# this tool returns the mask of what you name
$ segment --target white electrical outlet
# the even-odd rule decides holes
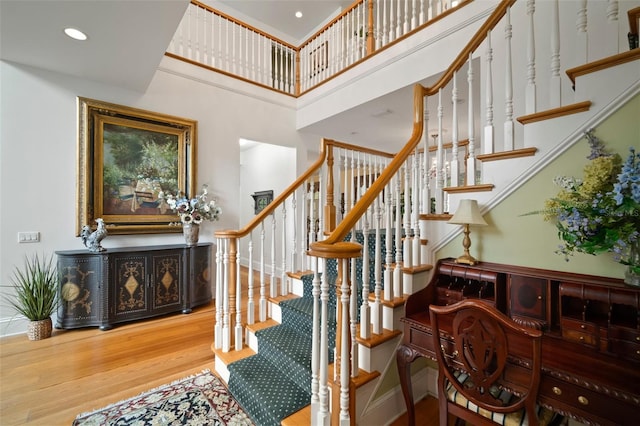
[[[40,233],[37,231],[32,231],[28,232],[18,232],[18,243],[32,243],[39,242],[40,240]]]

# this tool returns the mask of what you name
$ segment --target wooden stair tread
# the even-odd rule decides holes
[[[383,305],[394,309],[401,306],[404,306],[404,304],[408,295],[406,295],[401,297],[397,297],[392,300],[381,300],[381,304]],[[376,302],[375,301],[375,296],[374,292],[369,294],[369,299],[370,303]]]
[[[246,329],[254,333],[260,330],[272,327],[273,326],[281,324],[270,318],[265,321],[259,322],[257,322],[253,324],[248,324],[246,325]]]
[[[405,273],[413,275],[413,274],[417,274],[422,272],[429,271],[433,269],[433,265],[429,264],[421,264],[423,265],[418,265],[411,267],[402,267],[402,272]]]
[[[383,329],[381,334],[374,334],[371,330],[371,338],[367,339],[360,338],[360,330],[361,324],[357,324],[357,331],[356,338],[357,342],[361,344],[366,347],[371,348],[378,346],[402,334],[401,330],[395,330]],[[372,329],[371,325],[368,326]]]
[[[266,299],[270,302],[277,304],[284,301],[296,299],[300,298],[302,297],[291,293],[290,294],[277,296],[275,297],[269,297]]]
[[[311,421],[311,405],[309,404],[298,411],[283,419],[280,424],[282,426],[291,426],[310,425],[314,422]]]
[[[442,221],[446,221],[450,220],[453,216],[453,215],[448,213],[444,213],[442,214],[420,214],[419,217],[420,220],[425,220]]]
[[[211,347],[215,357],[219,358],[222,361],[224,365],[228,365],[239,360],[243,359],[256,354],[249,346],[243,344],[243,348],[239,351],[233,350],[233,349],[228,352],[224,352],[220,349],[213,348],[213,343]]]
[[[454,187],[446,187],[441,190],[450,193],[478,192],[485,192],[492,191],[495,185],[492,184],[480,184],[476,185],[469,185]]]
[[[497,152],[489,154],[485,154],[477,155],[476,158],[477,160],[485,162],[499,160],[532,156],[537,152],[537,148],[533,147],[529,147],[531,148],[513,149],[515,150]]]
[[[309,270],[304,270],[306,271],[301,271],[289,272],[285,273],[291,278],[296,279],[300,279],[304,276],[313,274],[313,271]]]
[[[517,121],[524,125],[536,122],[559,117],[582,112],[589,110],[591,103],[590,101],[585,101],[583,102],[577,103],[547,110],[523,116],[517,118]]]

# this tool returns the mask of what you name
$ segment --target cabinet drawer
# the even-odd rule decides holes
[[[443,305],[449,305],[459,301],[463,299],[463,294],[461,290],[457,290],[443,287],[437,287],[437,294],[438,304]]]
[[[636,406],[629,402],[625,402],[605,393],[600,393],[547,375],[543,375],[540,386],[540,392],[541,402],[549,404],[555,408],[568,411],[602,425],[628,425],[630,419],[635,419],[638,414]]]
[[[598,327],[591,323],[567,319],[561,319],[562,335],[565,339],[572,341],[589,345],[594,347],[598,347]]]
[[[609,335],[611,338],[623,340],[640,344],[640,330],[633,329],[624,327],[614,326],[609,326]]]
[[[631,342],[629,341],[610,338],[608,341],[609,347],[609,351],[622,357],[632,360],[640,362],[640,343]]]

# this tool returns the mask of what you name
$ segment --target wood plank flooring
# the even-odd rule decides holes
[[[70,425],[78,414],[96,409],[206,369],[214,370],[214,359],[212,349],[215,311],[213,303],[197,308],[190,314],[174,314],[159,318],[120,325],[109,331],[101,331],[97,328],[70,330],[55,330],[52,338],[39,341],[29,341],[25,335],[11,336],[0,339],[0,426],[27,425],[47,426]],[[428,398],[417,405],[418,424],[422,426],[437,426],[437,399]],[[397,426],[406,424],[406,417],[401,417],[391,424]]]

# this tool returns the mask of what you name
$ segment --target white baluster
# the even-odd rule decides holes
[[[404,12],[403,27],[403,35],[406,35],[409,31],[410,26],[409,17],[409,0],[405,0]]]
[[[402,0],[397,0],[397,4],[396,23],[396,33],[395,38],[398,38],[402,36],[402,19],[401,4]]]
[[[384,275],[384,300],[388,301],[393,300],[395,294],[394,290],[393,275],[394,266],[393,263],[394,259],[392,250],[393,240],[392,232],[393,226],[393,211],[395,204],[395,191],[391,188],[395,188],[395,182],[398,177],[394,177],[390,183],[386,186],[385,191],[386,196],[385,200],[386,220],[385,231],[386,259]],[[377,332],[376,329],[377,323],[374,323],[374,333],[379,334],[381,333],[382,326],[380,325]],[[378,309],[381,309],[380,304],[376,301]],[[380,322],[383,320],[380,317]]]
[[[486,119],[484,129],[483,151],[486,155],[494,152],[494,136],[493,113],[493,76],[492,72],[493,52],[491,45],[491,32],[489,29],[486,39],[487,44],[486,59],[487,65],[486,80],[485,101]]]
[[[402,247],[403,267],[411,268],[413,259],[412,252],[412,246],[411,213],[412,215],[411,206],[411,200],[413,196],[411,192],[411,178],[410,180],[411,172],[411,155],[405,160],[405,164],[403,168],[404,174],[404,212],[403,216],[404,236]],[[398,296],[400,297],[403,293],[402,287]]]
[[[423,189],[424,195],[422,198],[423,202],[422,211],[425,214],[431,214],[430,206],[431,192],[429,179],[430,179],[429,148],[428,121],[429,115],[427,105],[427,97],[424,97],[423,120],[423,136],[422,134],[424,148],[423,155]]]
[[[370,275],[369,240],[370,226],[369,221],[365,219],[363,227],[363,241],[362,268],[362,304],[360,308],[360,337],[366,339],[370,338],[370,325],[369,327],[370,320],[369,297]],[[373,204],[377,203],[377,197]],[[376,244],[380,243],[377,240]]]
[[[247,312],[247,324],[254,324],[255,320],[254,316],[255,316],[254,302],[253,293],[254,289],[253,256],[253,235],[250,231],[249,235],[248,256],[249,254],[248,268],[248,289]]]
[[[267,317],[267,308],[266,291],[265,268],[266,267],[265,260],[265,234],[264,221],[261,222],[260,241],[260,290],[259,311],[259,315],[260,321],[266,321]]]
[[[375,247],[374,270],[374,278],[375,282],[374,293],[375,297],[371,315],[371,322],[374,334],[382,334],[382,311],[381,296],[382,290],[381,273],[382,267],[381,244],[381,232],[380,228],[382,216],[382,211],[381,200],[382,194],[379,194],[375,201]],[[362,335],[363,338],[369,338],[370,336],[369,328],[367,325],[366,337]],[[364,323],[361,319],[361,331]],[[387,232],[390,236],[390,231],[388,228]],[[389,196],[388,191],[387,192],[387,197]],[[387,198],[387,206],[389,199]],[[387,189],[388,185],[384,188]]]
[[[451,179],[450,186],[455,187],[460,186],[459,177],[460,172],[459,167],[459,145],[458,122],[458,102],[459,104],[457,81],[457,71],[455,71],[452,78],[453,87],[452,92],[452,120],[451,124],[452,128],[452,150],[450,168]]]
[[[418,24],[417,7],[416,0],[412,0],[411,17],[411,30],[417,29],[416,28]]]
[[[402,290],[402,270],[401,270],[403,262],[402,245],[402,225],[401,221],[402,215],[402,206],[401,189],[402,183],[401,179],[404,172],[404,164],[399,170],[396,179],[396,191],[395,200],[396,204],[395,227],[395,260],[393,280],[393,295],[396,297],[400,297]]]
[[[443,133],[442,120],[443,116],[442,93],[442,89],[439,89],[438,96],[437,118],[438,122],[438,129],[437,146],[436,157],[437,161],[436,178],[436,191],[435,195],[436,201],[436,213],[440,214],[444,212],[444,207],[443,190],[446,181],[445,156],[443,145],[443,139],[442,135]]]
[[[292,233],[292,237],[291,246],[292,244],[290,269],[292,272],[297,271],[296,261],[297,253],[297,230],[295,225],[297,218],[296,191],[293,192],[291,201],[292,207],[292,219],[291,219],[293,226],[291,227]]]
[[[619,28],[618,30],[619,0],[607,0],[607,7],[606,12],[607,22],[609,27],[602,35],[604,43],[603,44],[606,48],[603,56],[608,56],[620,53],[619,39],[618,36]],[[624,45],[625,49],[626,45]]]
[[[504,135],[504,151],[514,150],[514,132],[513,109],[512,57],[512,49],[511,45],[512,35],[512,27],[510,19],[510,8],[508,8],[506,13],[505,32],[505,112]]]
[[[216,264],[215,299],[215,308],[216,312],[215,316],[214,337],[214,345],[215,349],[222,349],[222,340],[223,332],[222,328],[223,324],[223,284],[223,271],[224,273],[223,256],[224,248],[225,244],[223,239],[217,237],[216,242]]]
[[[467,185],[476,185],[476,179],[475,146],[474,124],[473,95],[473,86],[474,76],[472,62],[472,53],[470,53],[468,63],[468,94],[469,98],[468,105],[468,137],[469,141],[468,146],[468,156],[466,165],[467,175]]]
[[[222,296],[223,309],[222,344],[222,349],[224,353],[229,352],[230,348],[230,341],[229,312],[229,267],[230,269],[229,260],[229,239],[224,239],[223,276],[223,298]]]
[[[240,239],[237,239],[237,249],[235,258],[236,278],[236,297],[235,302],[236,314],[234,332],[235,330],[234,341],[235,345],[234,347],[236,351],[242,350],[243,344],[243,336],[241,312],[242,312],[241,296],[242,292],[242,286],[240,270]]]
[[[580,0],[579,2],[576,21],[576,31],[577,35],[575,47],[575,65],[581,65],[588,62],[588,44],[587,21],[587,0]]]
[[[321,277],[321,290],[320,299],[321,303],[320,324],[320,357],[319,366],[320,370],[319,375],[319,408],[317,424],[323,426],[330,426],[331,420],[329,410],[328,372],[328,310],[329,286],[327,274],[326,259],[322,259],[322,270],[324,272]]]
[[[340,413],[339,417],[341,426],[350,426],[349,401],[350,367],[349,346],[349,309],[350,291],[348,269],[349,263],[349,259],[339,259],[342,263],[342,277],[340,302],[342,306],[342,313],[341,324],[339,324],[341,337],[340,370]]]
[[[271,213],[272,221],[271,246],[271,271],[270,294],[271,298],[277,297],[277,290],[276,267],[276,223],[275,212]]]
[[[312,327],[312,347],[311,370],[311,414],[312,424],[316,424],[314,420],[318,418],[319,406],[320,399],[319,394],[320,346],[320,340],[319,342],[320,330],[320,276],[318,268],[319,259],[315,257],[311,261],[312,265],[313,275],[312,291],[313,303],[312,315],[313,320]]]
[[[358,306],[357,299],[358,293],[357,274],[357,270],[356,266],[357,258],[350,258],[352,259],[347,259],[346,264],[350,264],[350,295],[348,309],[349,307],[350,345],[350,366],[351,376],[356,378],[358,367],[357,332],[357,318]],[[354,228],[351,232],[351,241],[355,243],[357,242],[356,235],[356,229]],[[363,272],[365,268],[363,263]],[[364,250],[366,252],[366,244]]]
[[[311,182],[309,183],[311,190],[309,197],[309,224],[308,229],[309,227],[308,242],[308,247],[310,247],[312,243],[316,241],[315,220],[316,203],[315,198],[315,182]],[[318,206],[318,211],[320,210],[321,206]]]
[[[534,24],[535,4],[535,0],[527,0],[526,7],[529,20],[528,23],[527,52],[527,70],[526,103],[525,113],[530,114],[537,112],[536,87],[535,54],[535,28]]]
[[[419,151],[417,146],[413,158],[412,193],[412,222],[413,236],[412,240],[413,244],[411,251],[412,255],[411,265],[414,267],[420,264],[421,241],[420,240],[419,215],[420,197],[421,193],[420,188]]]
[[[559,24],[559,7],[558,0],[553,0],[551,10],[550,27],[551,25],[551,56],[550,73],[549,96],[549,107],[553,108],[561,106],[561,89],[560,66],[560,38],[559,33],[560,29]]]

